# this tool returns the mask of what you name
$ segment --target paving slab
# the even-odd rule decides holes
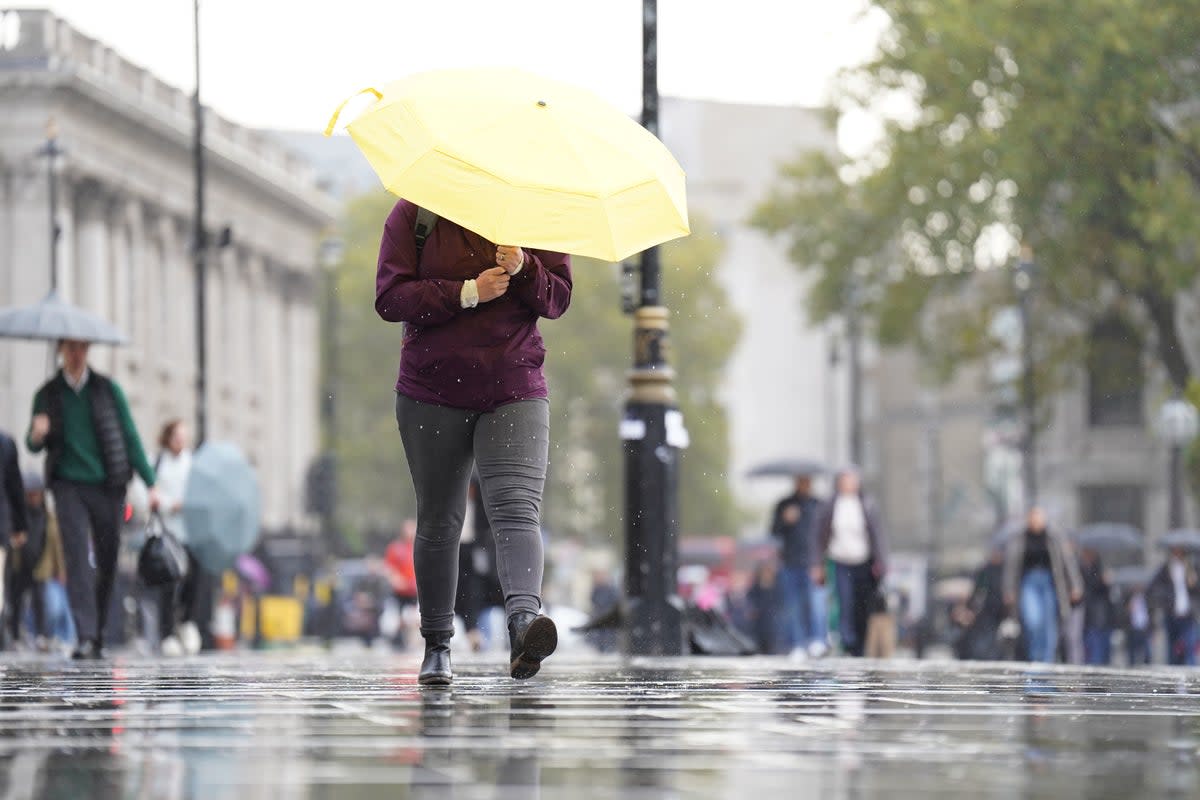
[[[778,658],[623,659],[569,655],[549,661],[541,676],[522,684],[503,677],[501,656],[456,659],[456,683],[450,689],[423,689],[415,683],[415,657],[307,652],[226,655],[174,661],[126,657],[90,664],[0,656],[0,800],[15,798],[453,798],[851,798],[884,797],[1121,798],[1200,796],[1200,672],[1168,669],[1129,671],[942,662],[830,660],[801,664]]]

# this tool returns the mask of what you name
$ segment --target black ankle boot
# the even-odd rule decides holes
[[[436,633],[425,636],[425,653],[418,677],[418,684],[428,686],[449,686],[452,681],[451,657],[449,644],[452,633]]]
[[[553,653],[557,645],[557,632],[555,624],[549,617],[525,611],[515,613],[508,618],[508,626],[511,652],[510,657],[510,676],[515,679],[527,679],[536,675],[540,668],[541,661]]]

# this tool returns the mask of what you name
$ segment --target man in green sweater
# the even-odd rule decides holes
[[[89,369],[87,362],[89,342],[64,340],[59,346],[63,368],[34,395],[33,417],[26,441],[32,453],[46,451],[45,479],[55,498],[67,570],[68,594],[79,642],[73,655],[77,660],[103,658],[103,636],[115,575],[125,491],[135,469],[149,488],[150,506],[157,507],[154,471],[148,461],[134,425],[124,393],[113,380]]]

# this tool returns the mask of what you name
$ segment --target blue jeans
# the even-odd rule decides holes
[[[1019,601],[1022,627],[1026,643],[1029,661],[1051,663],[1057,660],[1058,632],[1058,604],[1051,572],[1043,567],[1026,572],[1021,583]]]
[[[778,620],[780,629],[777,634],[777,640],[784,649],[806,647],[813,638],[812,582],[807,567],[792,566],[783,568],[780,572],[784,609]]]
[[[1189,615],[1181,618],[1168,616],[1166,620],[1166,628],[1168,647],[1168,664],[1173,665],[1196,666],[1197,629],[1194,619]]]
[[[827,644],[829,635],[828,625],[829,613],[828,609],[827,590],[825,586],[814,583],[810,580],[810,600],[812,627],[810,631],[810,642],[823,645]]]
[[[1085,663],[1089,665],[1101,665],[1108,666],[1111,662],[1112,651],[1111,644],[1111,629],[1093,629],[1084,630]]]

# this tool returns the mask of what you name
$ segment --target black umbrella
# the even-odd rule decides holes
[[[824,474],[829,471],[828,467],[822,463],[815,460],[802,458],[784,458],[763,463],[753,468],[747,473],[747,477],[784,477],[815,476]]]
[[[43,300],[32,305],[0,309],[0,337],[49,341],[68,340],[82,341],[101,344],[123,344],[127,342],[126,336],[114,326],[95,314],[63,301],[56,291],[52,290]]]
[[[1101,522],[1087,525],[1079,529],[1073,537],[1078,546],[1100,552],[1129,551],[1138,551],[1143,548],[1144,540],[1141,531],[1131,525],[1120,523]]]
[[[1142,565],[1127,566],[1117,567],[1111,571],[1111,584],[1125,590],[1148,585],[1152,576],[1152,569]]]
[[[1190,529],[1177,529],[1164,534],[1158,541],[1158,545],[1163,548],[1181,548],[1187,550],[1200,551],[1200,530]]]

